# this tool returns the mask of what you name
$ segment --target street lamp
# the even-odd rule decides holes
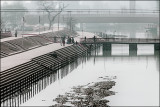
[[[82,24],[82,39],[83,37],[83,22]]]
[[[59,26],[60,14],[58,14],[58,32],[59,30]],[[60,4],[63,2],[59,2],[59,12],[61,11],[61,5]]]
[[[40,15],[39,17],[39,36],[40,34]]]
[[[23,40],[24,30],[25,18],[24,16],[23,19],[23,25],[22,38],[22,47],[23,45]]]

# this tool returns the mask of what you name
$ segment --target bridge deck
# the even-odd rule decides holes
[[[148,38],[150,39],[138,38],[94,38],[96,39],[92,38],[86,38],[88,39],[81,38],[80,43],[85,44],[99,44],[108,43],[123,44],[159,44],[160,43],[160,39],[154,39]]]

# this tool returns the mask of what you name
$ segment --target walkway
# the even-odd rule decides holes
[[[126,44],[135,44],[133,43],[138,44],[159,44],[160,43],[160,39],[152,39],[148,38],[150,39],[146,38],[148,39],[138,38],[95,38],[95,41],[94,38],[87,38],[86,40],[83,38],[81,38],[81,43],[87,44],[91,44],[96,43],[96,44],[101,43],[111,43]]]
[[[17,37],[15,37],[13,36],[15,36],[13,31],[12,33],[13,37],[3,38],[5,39],[1,39],[1,42],[12,40],[22,38],[22,33],[23,32],[18,32],[18,33]],[[25,35],[23,37],[25,37],[36,35],[34,34],[39,34],[39,32],[24,32]],[[55,28],[52,30],[41,31],[40,34],[51,32],[54,31],[52,32],[58,31],[58,29],[56,28]],[[59,30],[63,30],[63,28],[60,29]],[[28,35],[27,36],[27,34],[28,34]],[[32,34],[33,34],[34,35],[32,35]]]
[[[55,44],[51,44],[44,46],[31,50],[21,53],[6,57],[1,59],[1,71],[4,71],[5,70],[21,64],[29,61],[33,58],[47,53],[57,50],[64,47],[65,46],[61,46],[60,43],[53,43]],[[71,46],[67,44],[66,43],[65,47],[67,46]]]
[[[66,47],[71,45],[73,44],[66,44],[65,46],[61,46],[60,43],[55,43],[51,44],[37,48],[21,53],[6,57],[1,59],[1,71],[3,71],[13,67],[24,63],[29,61],[33,58],[47,53],[60,49],[64,47]],[[80,41],[80,37],[81,38],[85,36],[89,37],[93,37],[93,33],[84,32],[83,35],[84,36],[82,36],[81,32],[78,32],[78,34],[81,35],[77,37],[76,36],[75,41],[79,42]]]

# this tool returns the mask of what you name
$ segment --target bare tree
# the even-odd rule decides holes
[[[0,28],[2,32],[3,28],[4,30],[7,24],[7,21],[6,21],[1,18],[0,19],[0,24],[1,28]]]
[[[25,13],[26,12],[18,12],[16,11],[22,10],[26,11],[27,10],[21,2],[15,1],[11,4],[7,4],[3,5],[1,9],[2,9],[1,17],[3,20],[2,19],[3,23],[6,22],[7,22],[6,27],[11,28],[13,29],[17,27],[21,24],[21,20],[23,17]]]
[[[69,17],[71,18],[68,18],[66,24],[69,29],[71,30],[69,31],[73,31],[77,23],[75,19],[73,17]]]
[[[63,13],[63,10],[69,5],[63,6],[65,5],[61,6],[62,5],[58,2],[50,1],[42,1],[38,3],[39,9],[43,9],[46,13],[47,12],[49,24],[49,30],[50,30],[55,19],[62,11]]]

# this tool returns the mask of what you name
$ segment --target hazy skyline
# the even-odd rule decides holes
[[[74,9],[118,9],[120,8],[129,9],[129,1],[60,1],[58,2],[62,2],[66,4],[68,4],[70,5],[66,8],[71,9],[69,8]],[[136,9],[156,9],[158,8],[157,3],[157,1],[136,1]],[[28,5],[23,5],[27,8],[36,8],[36,1],[18,1],[20,3],[26,4]],[[10,4],[17,2],[17,1],[1,1],[1,5],[4,6],[5,6],[5,3]]]

